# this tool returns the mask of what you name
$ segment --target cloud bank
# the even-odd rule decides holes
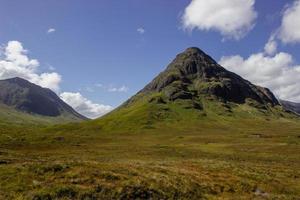
[[[7,45],[0,49],[0,79],[7,79],[11,78],[18,77],[25,79],[33,83],[52,90],[58,93],[60,91],[61,75],[55,72],[47,73],[39,73],[39,61],[35,59],[30,59],[28,56],[28,50],[24,49],[22,43],[18,41],[9,41]],[[92,102],[84,97],[79,93],[64,92],[59,95],[65,102],[69,104],[78,112],[90,118],[96,118],[112,110],[112,106],[97,104]],[[56,69],[52,66],[50,66],[52,71]],[[122,90],[122,88],[117,88],[117,90]]]
[[[197,29],[206,31],[213,30],[220,32],[222,36],[226,38],[230,38],[239,39],[245,36],[254,26],[255,19],[257,18],[257,13],[254,8],[255,0],[208,0],[192,0],[190,4],[186,8],[182,17],[183,27],[189,30]]]
[[[281,26],[270,37],[264,48],[264,52],[255,53],[246,58],[239,55],[227,56],[222,57],[219,63],[227,69],[236,73],[247,79],[255,84],[270,88],[278,98],[291,101],[300,102],[300,65],[294,63],[294,59],[292,55],[284,52],[277,52],[278,47],[277,43],[278,39],[285,44],[292,43],[296,43],[300,42],[300,0],[296,0],[293,4],[286,6],[286,7],[283,13]]]
[[[81,114],[90,118],[94,119],[103,115],[107,113],[113,109],[114,108],[108,105],[96,104],[82,96],[80,93],[65,92],[60,94],[61,99],[63,100],[71,106],[77,111]]]
[[[35,59],[30,59],[28,56],[28,50],[24,49],[22,43],[18,41],[9,41],[5,47],[0,50],[0,79],[5,79],[17,77],[23,78],[31,82],[44,87],[49,88],[57,92],[58,92],[60,88],[59,85],[61,81],[61,75],[55,72],[47,73],[38,73],[39,62]]]
[[[294,64],[293,58],[290,54],[283,52],[275,53],[275,48],[269,41],[265,47],[265,52],[261,52],[250,55],[248,58],[243,58],[242,56],[238,55],[222,57],[219,63],[223,66],[229,70],[234,72],[240,75],[246,79],[258,85],[269,88],[274,92],[277,97],[284,100],[288,100],[298,102],[300,102],[300,65]]]
[[[300,41],[300,0],[296,0],[294,3],[286,8],[283,15],[282,22],[279,32],[279,40],[280,38],[283,43],[299,43]]]

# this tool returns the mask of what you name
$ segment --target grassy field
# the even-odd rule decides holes
[[[191,101],[180,101],[165,103],[159,103],[154,99],[160,95],[153,95],[154,100],[150,102],[148,97],[129,103],[98,120],[62,125],[51,126],[38,124],[32,125],[2,124],[0,128],[0,199],[32,199],[36,200],[67,199],[207,199],[300,199],[300,119],[289,113],[282,112],[281,107],[272,108],[268,110],[255,108],[249,103],[241,105],[234,105],[226,104],[210,99],[201,99],[201,109],[195,109]]]
[[[43,127],[1,127],[0,142],[0,199],[140,199],[300,199],[300,126],[299,119],[289,120],[281,118],[272,118],[268,119],[258,118],[256,120],[244,118],[224,120],[220,119],[213,121],[207,119],[179,121],[168,126],[166,122],[133,130],[125,128],[121,131],[117,129],[106,130],[102,123],[109,123],[110,115],[102,120],[61,126]]]

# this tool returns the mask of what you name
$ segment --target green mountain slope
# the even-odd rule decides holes
[[[186,200],[197,199],[297,199],[300,195],[300,119],[294,114],[286,111],[282,108],[269,90],[254,85],[221,67],[199,49],[192,48],[179,55],[169,67],[141,91],[114,111],[99,119],[86,122],[43,127],[29,126],[0,126],[0,199],[37,199],[73,199],[181,199]]]
[[[0,125],[3,126],[24,126],[25,124],[30,125],[46,125],[57,124],[73,122],[80,122],[84,120],[65,114],[61,115],[56,117],[44,116],[36,114],[30,114],[25,112],[19,111],[12,107],[8,106],[4,104],[0,104]]]
[[[17,124],[31,123],[32,124],[37,123],[41,123],[45,124],[50,123],[60,123],[81,121],[88,119],[78,113],[72,108],[64,102],[53,92],[49,89],[43,88],[23,79],[19,78],[11,78],[13,79],[0,80],[0,122],[11,122]]]
[[[235,74],[226,70],[198,48],[189,48],[175,58],[171,64],[150,83],[143,89],[114,111],[103,117],[90,123],[96,125],[107,131],[112,129],[131,130],[143,128],[153,128],[163,126],[172,126],[180,124],[185,125],[199,122],[199,126],[206,121],[209,123],[233,123],[241,119],[253,119],[258,120],[275,119],[284,118],[289,119],[296,118],[296,116],[284,110],[270,90],[255,85]]]
[[[299,157],[300,149],[300,121],[282,117],[223,119],[225,120],[203,118],[199,120],[188,120],[188,115],[181,115],[186,116],[186,120],[180,120],[176,123],[165,124],[156,122],[152,128],[142,126],[138,129],[134,126],[139,124],[139,116],[143,117],[145,110],[139,109],[138,114],[134,113],[136,124],[130,119],[130,115],[124,116],[120,113],[119,117],[127,120],[125,124],[113,124],[108,118],[104,118],[108,125],[100,124],[99,121],[84,123],[69,124],[37,129],[28,127],[16,128],[0,132],[0,199],[73,199],[187,199],[297,199],[300,194],[300,161]],[[126,128],[116,130],[113,125]],[[118,115],[111,115],[111,120]]]

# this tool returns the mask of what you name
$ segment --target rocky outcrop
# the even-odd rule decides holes
[[[241,104],[250,99],[255,101],[259,104],[275,106],[280,104],[278,101],[269,89],[260,87],[253,84],[239,76],[227,70],[221,66],[208,55],[198,48],[192,47],[177,56],[167,68],[166,70],[161,73],[150,83],[146,87],[140,91],[140,93],[161,92],[171,101],[178,99],[194,99],[206,95],[213,96],[224,102],[232,102]]]

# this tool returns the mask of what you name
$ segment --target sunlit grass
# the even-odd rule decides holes
[[[190,109],[190,101],[180,101],[164,104],[149,103],[146,98],[136,103],[134,107],[129,106],[121,108],[98,120],[77,124],[72,124],[49,126],[34,126],[30,125],[1,127],[0,140],[0,199],[161,199],[257,199],[261,198],[296,199],[300,196],[300,121],[295,116],[283,112],[278,108],[272,108],[266,114],[264,110],[255,109],[247,104],[227,106],[221,103],[207,99],[202,99],[203,109]]]

